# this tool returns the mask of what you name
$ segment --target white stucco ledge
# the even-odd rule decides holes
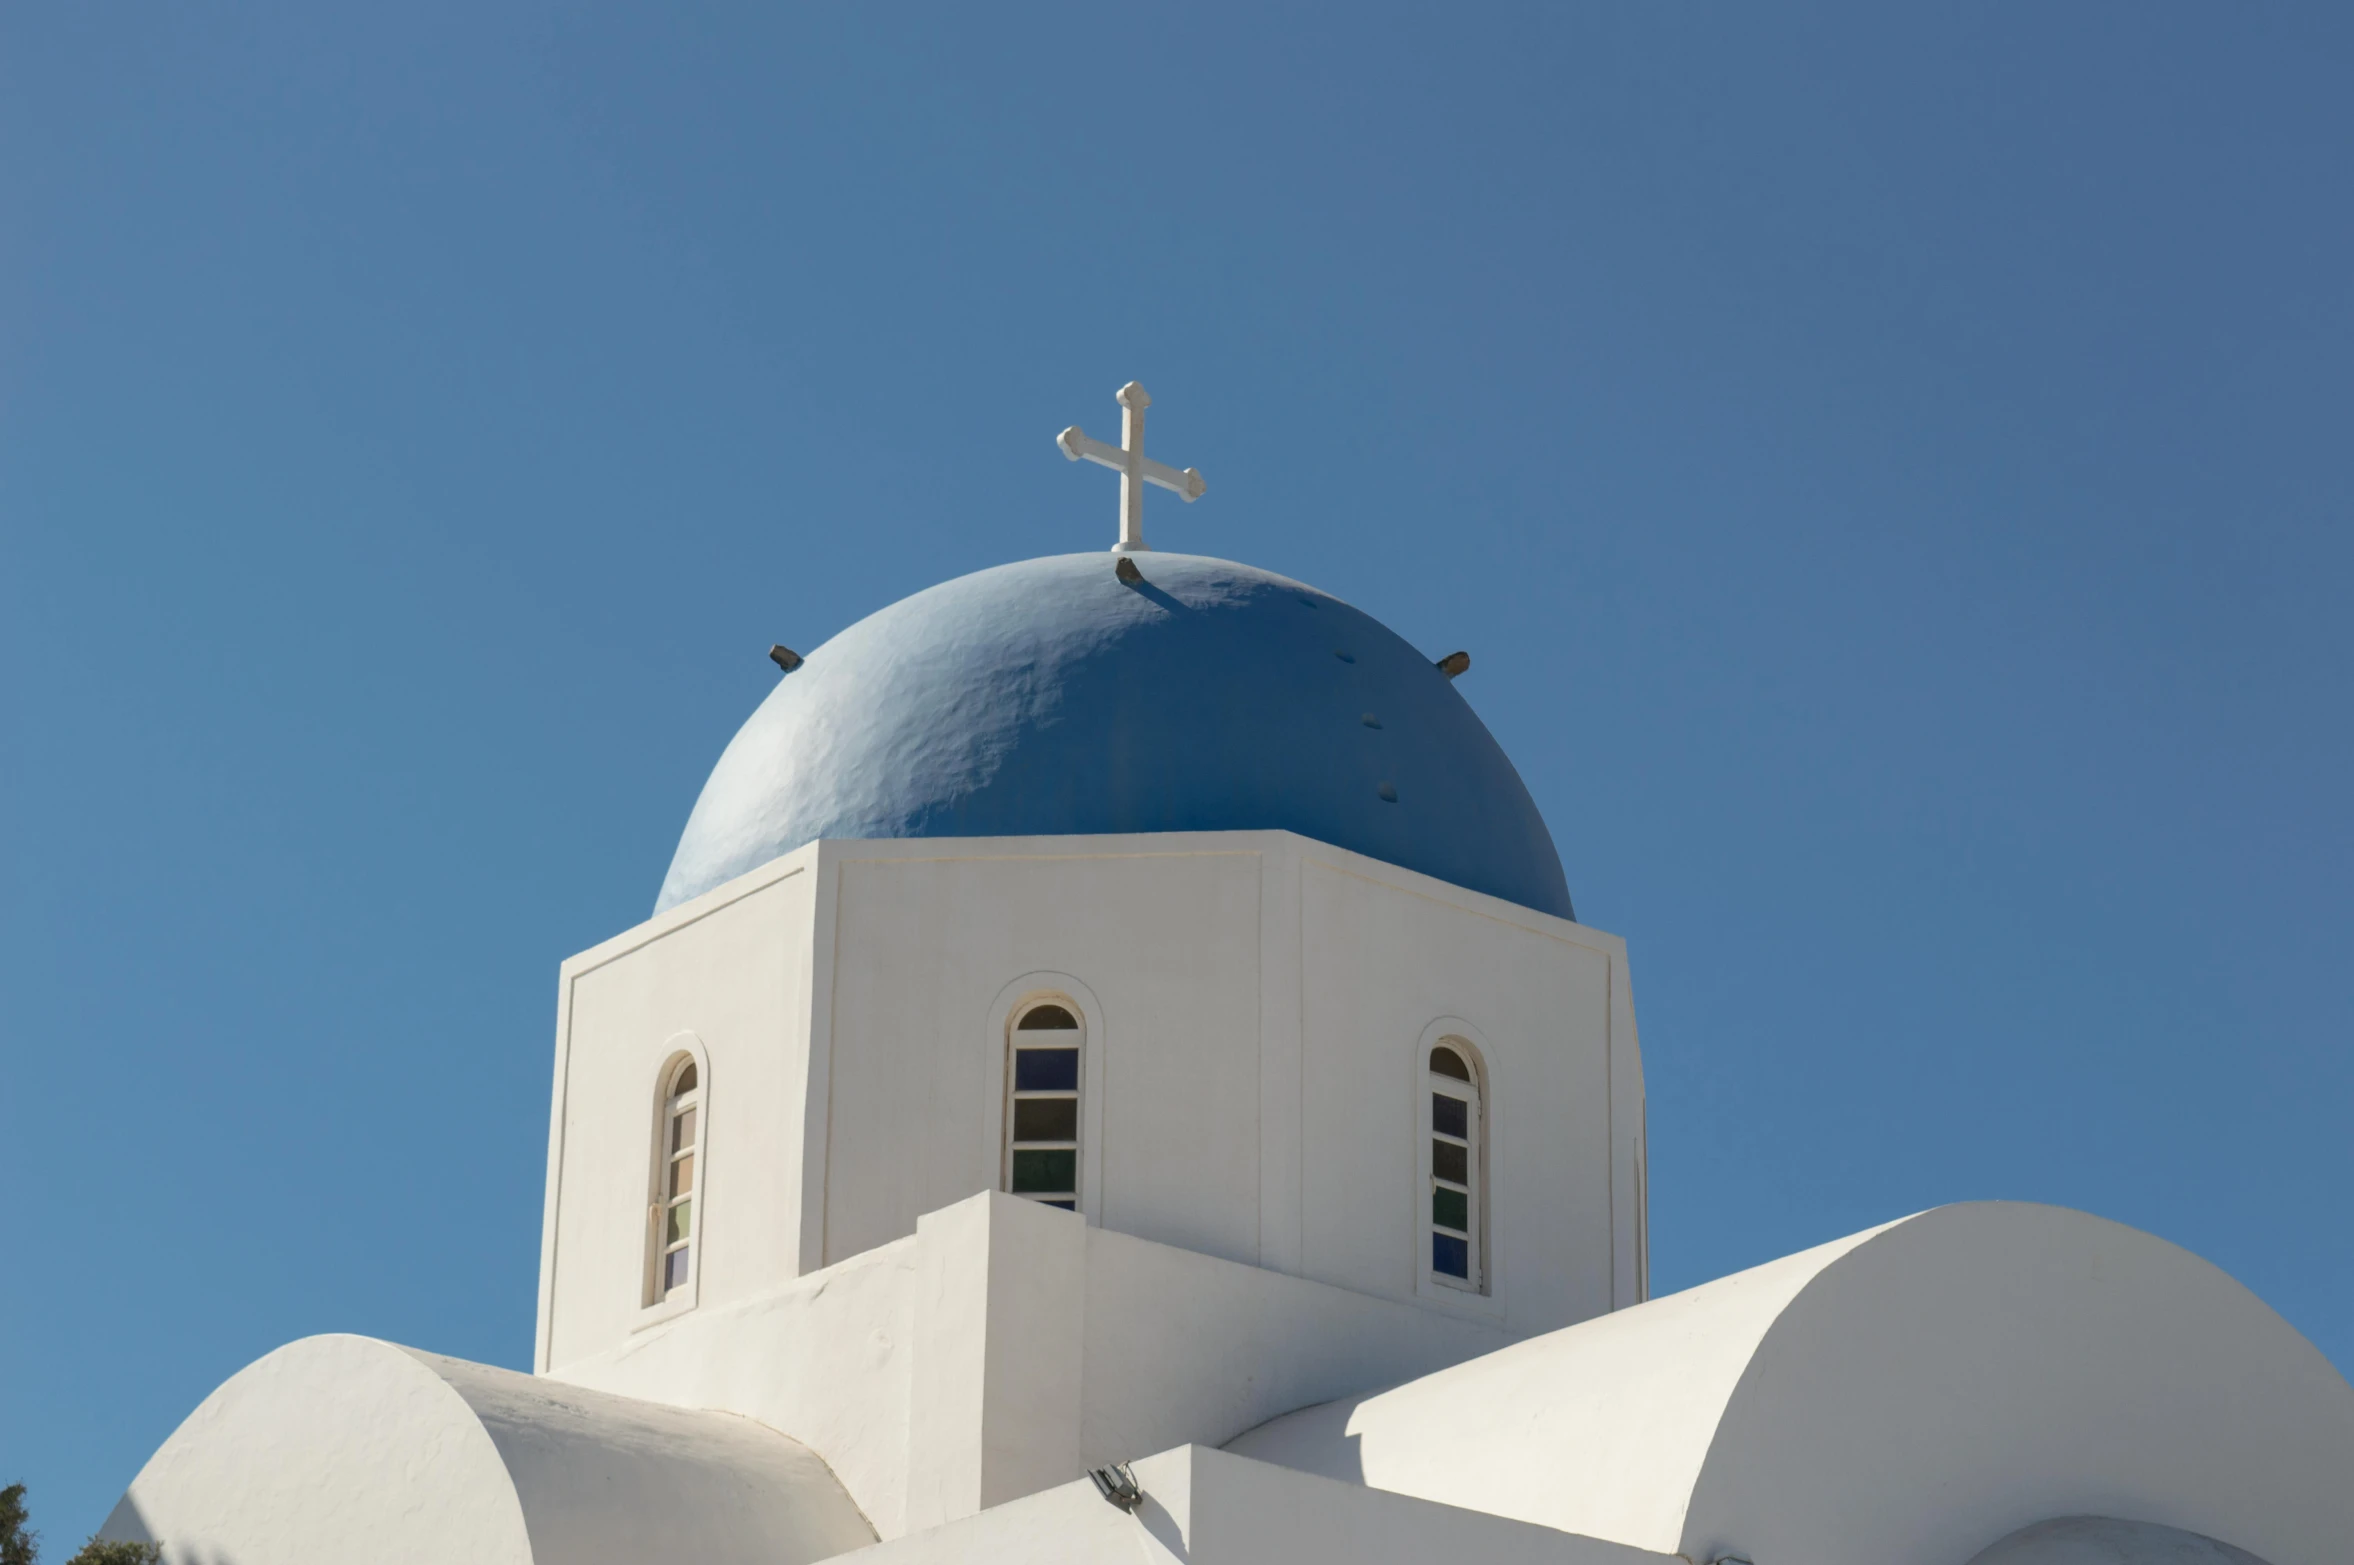
[[[1825,1565],[1964,1565],[2037,1524],[2084,1517],[2177,1530],[2282,1565],[2334,1565],[2354,1550],[2354,1391],[2321,1354],[2238,1282],[2184,1250],[2138,1231],[2073,1211],[2022,1203],[1944,1207],[1696,1288],[1541,1336],[1385,1391],[1287,1414],[1232,1441],[1227,1450],[1321,1475],[1705,1562],[1726,1556]],[[2021,1541],[2019,1563],[2108,1557],[2034,1552]]]
[[[700,1565],[800,1565],[872,1543],[874,1534],[823,1462],[802,1445],[743,1417],[658,1406],[348,1334],[300,1339],[247,1366],[200,1405],[147,1463],[102,1529],[102,1537],[162,1542],[169,1565],[406,1565],[429,1560],[485,1565],[635,1565],[654,1559],[694,1560]]]
[[[1131,1464],[1144,1500],[1132,1514],[1112,1506],[1087,1479],[1069,1483],[850,1555],[840,1565],[1185,1565],[1294,1565],[1330,1561],[1361,1565],[1427,1565],[1450,1561],[1479,1561],[1483,1565],[1688,1565],[1644,1550],[1310,1475],[1189,1444]]]

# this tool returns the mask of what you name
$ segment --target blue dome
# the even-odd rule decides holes
[[[655,907],[661,912],[813,840],[1283,829],[1566,919],[1575,915],[1548,829],[1516,771],[1469,705],[1432,661],[1372,618],[1325,594],[1265,571],[1216,559],[1153,552],[1134,556],[1146,579],[1133,587],[1117,581],[1113,554],[1040,558],[981,571],[917,593],[843,630],[782,679],[724,750],[689,819]]]

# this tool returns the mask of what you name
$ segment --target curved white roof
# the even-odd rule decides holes
[[[2082,1213],[2022,1203],[1947,1206],[1691,1290],[1535,1338],[1392,1389],[1292,1413],[1236,1439],[1229,1451],[1328,1476],[1706,1562],[1727,1556],[1843,1565],[1965,1561],[1994,1541],[2038,1521],[2084,1515],[2134,1519],[2214,1537],[2280,1565],[2340,1558],[2354,1527],[2354,1390],[2306,1340],[2227,1274],[2165,1241]]]
[[[165,1543],[172,1559],[236,1561],[236,1565],[397,1565],[429,1559],[480,1565],[640,1565],[649,1560],[695,1560],[700,1565],[802,1565],[872,1543],[875,1534],[823,1461],[798,1442],[739,1416],[666,1407],[350,1335],[303,1338],[258,1360],[218,1388],[156,1452],[107,1521],[102,1537]]]

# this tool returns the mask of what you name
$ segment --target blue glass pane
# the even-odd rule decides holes
[[[1468,1245],[1466,1240],[1442,1234],[1433,1234],[1433,1271],[1439,1274],[1468,1281]]]
[[[665,1291],[682,1286],[687,1282],[690,1249],[682,1248],[668,1254],[665,1259]]]
[[[1042,1201],[1039,1204],[1069,1211],[1075,1211],[1075,1201],[1067,1199]]]
[[[1074,1090],[1078,1087],[1079,1053],[1076,1049],[1040,1049],[1024,1048],[1016,1051],[1016,1090],[1021,1091],[1061,1091]]]

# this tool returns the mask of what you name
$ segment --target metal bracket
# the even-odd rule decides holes
[[[1123,1512],[1134,1513],[1140,1506],[1144,1497],[1129,1464],[1119,1463],[1104,1467],[1091,1469],[1088,1475],[1106,1501]]]

